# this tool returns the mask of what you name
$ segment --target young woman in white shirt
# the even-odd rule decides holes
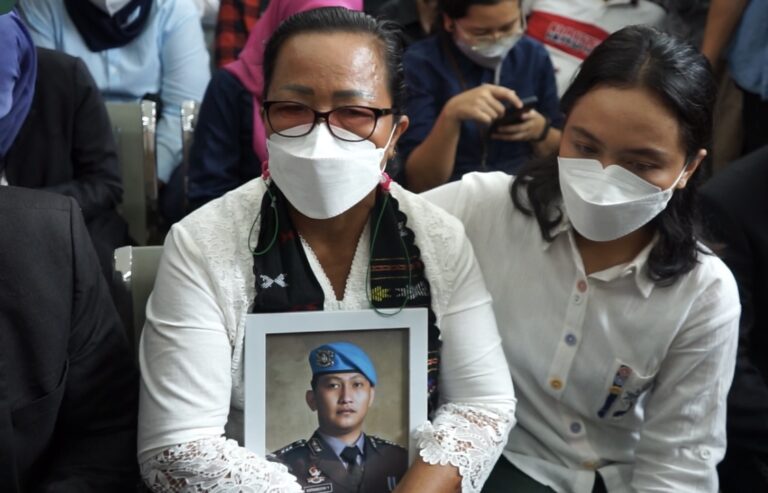
[[[518,399],[516,428],[483,491],[600,492],[717,492],[716,466],[725,450],[725,402],[733,373],[740,306],[733,276],[697,239],[694,200],[711,131],[715,88],[707,62],[692,48],[648,27],[628,27],[612,35],[588,57],[561,102],[567,119],[558,156],[530,165],[515,178],[498,173],[468,175],[425,195],[463,220],[491,292]]]

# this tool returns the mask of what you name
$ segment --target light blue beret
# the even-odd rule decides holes
[[[354,372],[358,372],[362,374],[375,386],[377,382],[377,377],[374,365],[369,357],[360,347],[348,342],[335,342],[322,345],[312,350],[309,355],[309,362],[312,370],[313,376],[329,373]]]

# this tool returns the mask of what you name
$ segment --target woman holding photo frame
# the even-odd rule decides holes
[[[482,491],[489,493],[513,491],[590,493],[639,491],[718,492],[716,464],[722,459],[725,447],[725,404],[734,369],[740,307],[736,285],[727,267],[699,242],[696,229],[695,194],[711,133],[715,85],[705,58],[692,47],[650,28],[634,26],[613,33],[586,60],[561,102],[566,118],[558,155],[526,166],[516,178],[496,173],[464,175],[463,180],[429,192],[427,196],[464,221],[491,291],[518,397],[517,424],[498,464]],[[536,281],[523,287],[509,279]]]
[[[154,491],[222,491],[246,487],[254,491],[289,492],[302,491],[286,469],[244,449],[234,440],[242,437],[244,323],[246,314],[315,310],[394,309],[425,306],[429,311],[429,393],[432,415],[415,436],[420,454],[396,488],[396,492],[478,492],[502,450],[514,420],[515,398],[487,290],[461,224],[435,206],[391,182],[383,171],[387,159],[393,158],[396,141],[409,124],[402,112],[402,72],[398,34],[389,24],[343,8],[321,8],[292,16],[277,29],[265,48],[263,117],[267,128],[269,162],[260,177],[197,210],[170,230],[150,300],[139,355],[142,374],[140,401],[139,456],[144,482]]]

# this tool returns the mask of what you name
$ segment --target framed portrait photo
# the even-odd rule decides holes
[[[258,454],[287,465],[308,493],[357,491],[362,481],[364,491],[392,491],[399,478],[416,455],[416,447],[409,440],[412,431],[427,419],[427,310],[422,307],[397,311],[317,311],[248,315],[246,320],[244,380],[245,389],[244,426],[245,447]]]

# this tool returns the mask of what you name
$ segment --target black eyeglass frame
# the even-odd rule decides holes
[[[343,141],[352,142],[360,142],[369,138],[376,130],[379,119],[384,116],[399,114],[392,108],[378,108],[359,105],[350,105],[340,106],[328,111],[321,112],[303,103],[287,100],[269,100],[262,102],[262,106],[266,119],[271,129],[280,136],[291,138],[307,136],[316,126],[319,119],[323,119],[330,133],[336,138]],[[306,132],[296,135],[286,135],[275,129],[271,121],[269,114],[269,108],[275,104],[288,103],[298,105],[305,107],[314,113],[314,118],[311,126]],[[358,108],[372,111],[374,115],[374,121],[371,132],[367,135],[358,139],[353,140],[336,135],[331,127],[329,116],[337,110]]]

